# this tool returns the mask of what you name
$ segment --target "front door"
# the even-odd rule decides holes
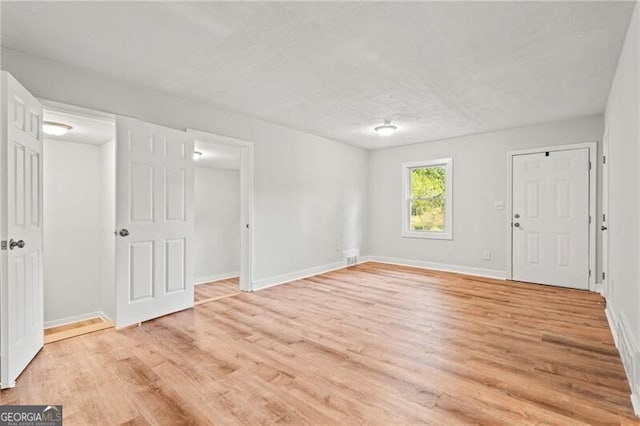
[[[117,226],[116,261],[117,292],[116,325],[122,327],[188,308],[193,306],[192,254],[194,219],[193,194],[194,188],[193,139],[185,132],[159,126],[128,118],[117,117],[117,155],[116,222]]]
[[[518,155],[513,156],[513,205],[512,276],[513,280],[583,289],[588,289],[589,281],[589,148],[583,148]]]
[[[0,145],[0,184],[0,209],[2,243],[1,294],[1,319],[0,342],[1,352],[0,375],[2,388],[13,387],[16,379],[43,346],[43,257],[42,194],[42,108],[38,101],[17,81],[7,72],[1,71],[2,115],[0,119],[4,124]]]

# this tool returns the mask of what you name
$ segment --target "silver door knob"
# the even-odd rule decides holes
[[[119,231],[119,235],[123,237],[125,237],[129,235],[129,231],[126,229],[122,229]]]
[[[15,241],[12,238],[9,242],[9,246],[10,250],[12,250],[17,247],[20,248],[24,248],[26,244],[25,243],[23,240]]]
[[[520,224],[516,222],[513,226],[517,228],[521,227],[520,226]]]

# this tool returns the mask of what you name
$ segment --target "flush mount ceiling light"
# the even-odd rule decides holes
[[[65,124],[56,122],[48,121],[43,121],[43,132],[48,135],[55,136],[62,136],[72,130],[72,126]]]
[[[380,135],[383,136],[389,136],[393,134],[397,129],[397,126],[391,124],[389,120],[385,120],[383,125],[376,126],[374,130]]]
[[[193,159],[196,160],[201,156],[202,156],[203,153],[199,151],[194,151],[193,154]]]

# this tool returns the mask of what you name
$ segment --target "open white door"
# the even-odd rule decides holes
[[[194,183],[193,140],[187,133],[119,116],[116,123],[117,139],[117,157],[116,220],[117,228],[116,259],[117,293],[116,326],[121,327],[137,323],[188,308],[193,306],[192,247],[194,221],[193,194]]]
[[[513,182],[512,186],[513,214],[513,243],[512,254],[513,258],[512,275],[513,280],[583,289],[589,289],[589,255],[590,203],[589,148],[576,149],[535,153],[513,156]]]
[[[1,71],[1,114],[2,132],[0,150],[0,206],[2,250],[1,284],[1,318],[0,341],[1,351],[0,376],[2,388],[13,387],[16,379],[43,346],[43,290],[42,257],[43,253],[42,198],[42,108],[38,101],[7,72]]]

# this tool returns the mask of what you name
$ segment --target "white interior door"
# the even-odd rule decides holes
[[[42,107],[36,99],[9,74],[2,71],[2,120],[5,124],[2,134],[0,152],[2,174],[0,178],[1,186],[2,249],[1,338],[2,357],[0,371],[2,388],[13,387],[16,379],[43,346],[43,280],[42,267],[43,263],[42,188]]]
[[[513,156],[513,205],[512,276],[513,280],[584,289],[588,289],[589,283],[589,148],[545,152]]]
[[[144,321],[193,306],[192,249],[194,218],[193,196],[194,184],[193,139],[187,133],[131,119],[117,117],[117,164],[116,215],[117,233],[116,254],[117,294],[116,325],[120,327]]]

